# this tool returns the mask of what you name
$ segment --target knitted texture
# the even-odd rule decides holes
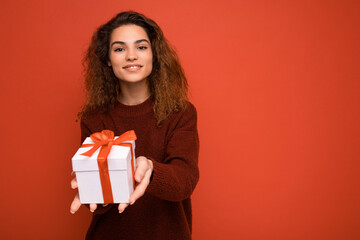
[[[88,114],[81,119],[81,141],[93,133],[108,129],[114,131],[115,137],[129,130],[134,130],[137,136],[135,152],[136,157],[145,156],[153,161],[154,170],[152,180],[143,196],[136,201],[132,206],[127,207],[123,213],[119,214],[118,209],[118,204],[111,204],[105,207],[99,205],[93,216],[92,221],[85,239],[121,239],[132,240],[153,239],[162,240],[191,239],[192,221],[191,201],[190,197],[198,181],[199,176],[198,163],[199,142],[197,128],[197,116],[195,108],[190,102],[184,111],[174,113],[157,128],[153,110],[153,100],[150,98],[138,105],[130,106],[117,103],[114,108],[107,113]]]

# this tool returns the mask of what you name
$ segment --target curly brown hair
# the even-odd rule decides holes
[[[151,73],[148,77],[149,89],[154,101],[153,111],[159,125],[173,112],[185,109],[187,101],[188,84],[177,54],[165,38],[163,33],[159,26],[152,20],[137,12],[130,11],[119,13],[107,23],[99,27],[92,37],[90,45],[84,57],[83,62],[85,81],[86,96],[84,105],[78,115],[79,118],[90,112],[105,112],[113,108],[121,91],[119,81],[114,74],[112,68],[108,66],[110,39],[113,30],[123,25],[128,25],[133,24],[142,27],[146,32],[150,41],[153,54],[153,68]]]

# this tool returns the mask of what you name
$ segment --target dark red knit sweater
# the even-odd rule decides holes
[[[115,137],[129,130],[134,130],[137,136],[135,152],[137,156],[145,156],[153,159],[154,171],[153,178],[144,195],[131,206],[127,207],[123,213],[119,214],[118,209],[118,204],[109,205],[105,207],[99,205],[93,216],[92,221],[85,239],[114,239],[139,240],[144,239],[149,240],[153,239],[160,240],[182,240],[191,239],[192,223],[192,214],[190,197],[198,181],[199,176],[198,159],[199,143],[197,129],[197,116],[195,107],[190,103],[184,111],[173,113],[160,127],[156,127],[156,120],[153,113],[153,100],[150,98],[139,105],[129,106],[117,103],[114,109],[105,114],[92,114],[85,117],[81,120],[81,135],[82,141],[92,133],[108,129],[114,131]]]

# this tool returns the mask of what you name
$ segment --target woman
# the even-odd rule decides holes
[[[96,132],[108,129],[119,135],[129,130],[135,130],[137,136],[136,147],[136,167],[135,178],[137,185],[130,199],[130,205],[125,203],[104,205],[90,204],[89,208],[94,214],[86,238],[91,239],[191,239],[192,221],[190,197],[198,181],[199,176],[198,165],[198,155],[199,147],[196,110],[192,104],[187,101],[187,82],[177,56],[164,37],[162,31],[154,21],[136,12],[122,12],[101,27],[95,32],[84,60],[87,97],[80,115],[81,119],[81,140]],[[77,195],[71,205],[71,213],[77,212],[81,204]],[[75,178],[72,182],[73,189],[77,187]]]

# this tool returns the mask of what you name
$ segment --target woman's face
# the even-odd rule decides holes
[[[109,58],[108,65],[111,66],[116,77],[121,81],[129,83],[135,83],[143,81],[146,81],[152,70],[153,56],[150,41],[145,31],[142,27],[135,25],[123,25],[113,30],[110,39]]]

